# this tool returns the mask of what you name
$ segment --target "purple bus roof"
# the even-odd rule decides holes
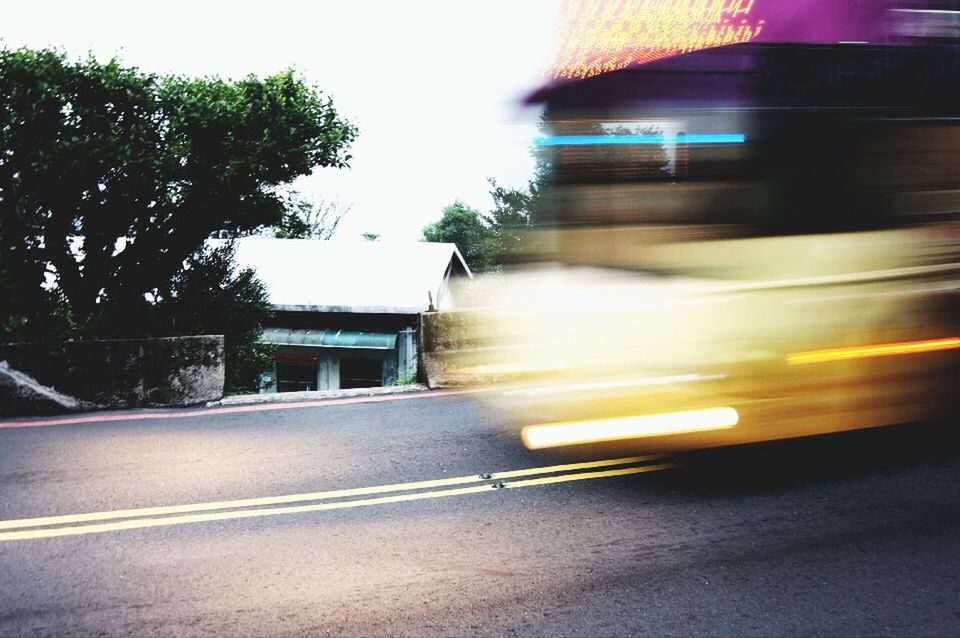
[[[751,17],[764,21],[760,33],[746,45],[730,45],[686,53],[625,68],[677,72],[744,71],[757,65],[757,57],[764,53],[764,47],[752,47],[748,44],[763,44],[834,45],[846,43],[885,45],[904,40],[899,35],[909,31],[908,22],[932,18],[939,12],[930,10],[944,5],[949,0],[754,0]],[[526,98],[526,104],[543,102],[546,96],[561,87],[572,83],[570,79],[557,79],[549,82]],[[703,77],[701,88],[687,87],[683,91],[713,95],[738,92],[737,86],[714,86],[708,77]],[[588,80],[572,80],[576,85]],[[724,51],[714,55],[709,51]],[[960,0],[950,0],[959,5]]]
[[[754,42],[833,43],[854,41],[859,42],[880,43],[884,39],[887,20],[887,8],[890,3],[885,0],[756,0],[755,12],[764,22],[763,27]]]
[[[546,104],[567,112],[608,111],[641,106],[645,109],[672,108],[787,107],[873,108],[954,115],[960,113],[960,50],[952,46],[864,46],[809,44],[775,44],[751,42],[701,50],[578,80],[549,85],[535,92],[525,101],[529,104]]]

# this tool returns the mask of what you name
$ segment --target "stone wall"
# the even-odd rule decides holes
[[[224,344],[222,335],[73,342],[48,342],[0,344],[0,362],[6,362],[3,378],[0,382],[0,415],[48,413],[73,409],[185,406],[221,399],[223,393],[224,379]],[[76,408],[69,407],[69,401],[30,400],[38,396],[49,398],[52,391],[56,396],[76,400]]]

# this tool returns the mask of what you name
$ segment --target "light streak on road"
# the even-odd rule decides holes
[[[868,358],[916,354],[949,350],[960,349],[960,337],[879,344],[818,350],[790,354],[787,359],[788,364],[793,365],[828,362]]]
[[[524,427],[521,434],[524,444],[530,449],[537,449],[640,438],[728,429],[738,424],[739,416],[736,410],[730,407],[714,408],[624,417],[541,424]]]
[[[637,377],[604,381],[521,388],[504,391],[504,396],[533,396],[566,394],[582,392],[592,392],[616,389],[688,383],[710,380],[718,380],[726,378],[725,375],[715,374],[682,374],[653,377]]]

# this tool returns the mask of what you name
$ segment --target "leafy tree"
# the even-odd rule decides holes
[[[154,334],[190,335],[197,334],[223,334],[225,342],[225,388],[228,393],[245,392],[256,392],[260,385],[260,374],[273,365],[274,346],[256,343],[262,332],[262,324],[270,315],[271,309],[265,287],[256,277],[252,268],[238,269],[235,260],[235,247],[230,241],[220,246],[206,246],[190,257],[181,271],[173,278],[168,297],[159,300],[156,307],[157,317],[167,325],[156,327]]]
[[[456,244],[470,268],[478,272],[482,272],[490,267],[491,232],[479,211],[458,200],[444,208],[441,219],[423,228],[423,241],[452,243]]]
[[[17,300],[17,308],[4,303],[0,326],[16,325],[21,335],[31,332],[30,323],[40,323],[53,302],[62,304],[72,336],[122,336],[145,309],[145,295],[162,298],[189,259],[212,233],[223,230],[240,232],[281,223],[285,208],[280,187],[320,166],[345,167],[351,158],[347,151],[357,129],[338,115],[331,101],[290,70],[262,79],[251,76],[238,81],[209,78],[161,77],[122,66],[115,60],[70,62],[58,51],[0,50],[0,274],[3,290]],[[53,277],[47,291],[40,287],[47,276]]]
[[[44,264],[22,246],[4,246],[0,252],[0,342],[37,341],[67,332],[71,329],[62,298],[57,291],[44,286]]]
[[[516,261],[525,251],[525,234],[535,223],[537,206],[540,194],[539,185],[535,182],[529,182],[527,189],[507,188],[499,185],[494,178],[488,180],[491,188],[490,193],[494,203],[493,209],[482,217],[489,230],[488,257],[491,263],[499,265]]]
[[[535,212],[540,192],[537,184],[533,181],[524,189],[502,187],[492,177],[489,181],[494,206],[487,215],[458,201],[445,208],[440,220],[424,228],[423,235],[425,241],[449,242],[457,245],[471,269],[478,273],[495,269],[504,264],[518,261],[525,249],[525,232],[535,224]]]

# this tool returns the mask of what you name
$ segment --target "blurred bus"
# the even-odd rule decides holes
[[[747,43],[698,51],[541,89],[529,100],[544,107],[544,134],[537,147],[547,175],[525,266],[488,281],[482,319],[474,322],[477,347],[461,360],[461,369],[511,384],[488,397],[518,418],[527,447],[591,450],[596,444],[631,451],[685,449],[800,436],[936,418],[956,407],[960,336],[960,53],[952,44],[896,45]]]

